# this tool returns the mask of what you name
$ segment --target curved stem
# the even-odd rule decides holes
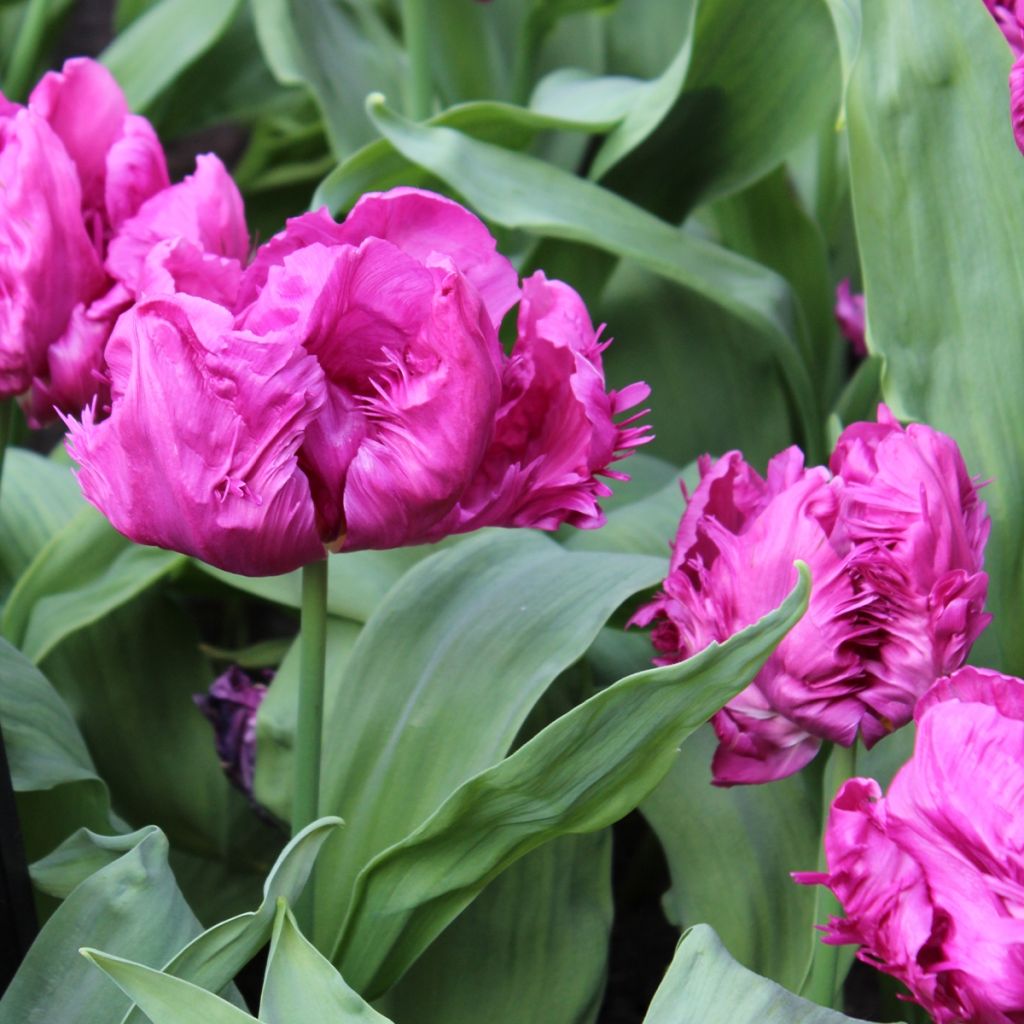
[[[29,0],[28,6],[19,28],[4,84],[4,90],[9,99],[22,100],[26,97],[37,62],[42,39],[46,28],[48,11],[48,0]]]
[[[293,836],[319,816],[319,805],[326,640],[328,562],[326,558],[305,566],[302,571],[302,591],[299,694],[294,756],[294,785],[292,807],[292,832]],[[312,936],[314,897],[314,876],[311,872],[309,881],[296,909],[296,915],[305,934]]]
[[[427,26],[427,6],[425,0],[402,0],[402,20],[403,36],[410,68],[407,97],[407,114],[412,120],[423,121],[431,115],[433,101],[429,41]]]
[[[842,985],[844,978],[840,976],[839,963],[843,948],[818,941],[815,946],[809,973],[803,994],[823,1006],[841,1010]],[[818,871],[827,871],[827,862],[823,842],[832,801],[843,783],[854,776],[856,769],[856,744],[848,748],[834,743],[829,753],[822,779],[822,841],[819,845]],[[828,887],[818,886],[815,908],[815,921],[822,924],[829,916],[842,916],[843,908]]]

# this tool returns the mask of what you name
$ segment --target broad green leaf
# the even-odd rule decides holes
[[[524,1021],[553,1021],[583,1024],[594,1019],[604,992],[612,914],[610,830],[593,834],[562,837],[532,851],[501,874],[442,933],[382,1001],[381,1007],[397,1021],[414,1020],[419,1024],[519,1024]]]
[[[19,579],[6,603],[2,622],[4,635],[20,647],[32,661],[39,663],[65,638],[78,630],[99,620],[134,597],[185,562],[185,556],[169,551],[134,544],[114,529],[93,506],[86,506],[41,550]]]
[[[185,980],[210,991],[220,991],[265,944],[272,934],[278,901],[294,903],[302,892],[325,838],[341,823],[338,818],[321,818],[301,831],[289,842],[268,875],[263,890],[263,899],[257,909],[222,922],[209,929],[162,961],[164,973]],[[121,1024],[144,1024],[144,1007],[131,1009]]]
[[[667,560],[685,505],[681,485],[685,482],[691,492],[699,480],[695,465],[691,464],[686,470],[676,472],[671,480],[654,493],[609,512],[605,526],[595,531],[577,531],[567,537],[564,543],[569,549],[580,551],[604,551],[643,554],[665,560],[664,571],[668,569]]]
[[[44,675],[7,642],[0,640],[0,719],[13,787],[19,798],[23,832],[30,861],[41,856],[81,825],[97,830],[111,831],[109,794],[97,771],[69,710]]]
[[[132,849],[152,830],[148,825],[145,829],[126,834],[110,835],[98,834],[86,828],[79,828],[49,854],[31,865],[31,876],[36,888],[59,899],[64,899],[80,884],[93,874],[112,863]]]
[[[78,513],[84,504],[73,476],[66,467],[24,449],[12,448],[7,451],[4,462],[2,496],[0,500],[0,578],[5,590],[22,574],[48,540]]]
[[[695,291],[683,289],[631,262],[618,265],[594,309],[597,320],[607,322],[616,340],[603,355],[607,377],[613,387],[620,387],[640,378],[653,387],[649,401],[656,439],[644,449],[677,465],[685,465],[704,453],[720,454],[737,447],[753,465],[761,467],[782,448],[797,441],[801,433],[772,352],[751,342],[749,326]]]
[[[699,924],[685,934],[644,1019],[644,1024],[867,1024],[837,1012],[825,1009],[792,994],[773,982],[759,976],[739,965],[732,959],[711,927]]]
[[[767,269],[693,235],[681,231],[610,192],[522,153],[514,153],[473,139],[449,128],[413,124],[388,109],[379,95],[369,100],[370,114],[381,133],[407,157],[446,181],[484,216],[508,228],[518,228],[537,235],[579,241],[633,261],[721,306],[745,327],[745,345],[759,344],[775,358],[799,417],[807,443],[814,450],[820,442],[817,403],[796,337],[799,330],[790,289],[783,279]]]
[[[116,37],[100,58],[116,77],[133,109],[142,112],[176,78],[215,43],[227,29],[242,0],[160,0],[136,19]]]
[[[289,821],[291,816],[293,753],[299,695],[300,641],[297,637],[290,646],[258,711],[257,718],[257,752],[253,792],[258,802],[271,811],[282,821]],[[326,658],[332,684],[345,678],[347,664],[360,632],[360,626],[352,621],[331,616],[328,620]],[[330,720],[336,692],[333,684],[325,689],[325,716]]]
[[[975,652],[985,663],[1016,674],[1024,673],[1024,569],[1024,413],[1020,383],[1024,378],[1024,234],[1024,192],[1021,188],[1021,156],[1014,146],[1007,109],[1006,77],[1012,54],[984,6],[951,0],[863,0],[861,45],[849,84],[847,107],[854,206],[861,253],[871,349],[885,358],[882,390],[897,416],[924,421],[956,438],[970,471],[992,481],[983,494],[993,521],[984,564],[990,576],[989,606],[995,617]],[[911,274],[913,287],[893,287]]]
[[[120,1020],[130,1001],[76,954],[83,945],[94,943],[147,964],[160,964],[200,931],[197,921],[183,898],[167,864],[168,842],[159,830],[151,826],[138,832],[136,846],[80,883],[46,923],[0,1002],[0,1024],[87,1024]]]
[[[779,608],[720,645],[712,645],[687,661],[627,677],[556,720],[503,761],[468,780],[411,835],[379,854],[360,874],[334,959],[350,983],[370,999],[386,990],[493,878],[529,851],[558,836],[598,831],[622,817],[647,797],[672,766],[679,743],[748,683],[780,640],[805,611],[810,579],[807,567],[799,563],[799,583]]]
[[[663,560],[634,555],[569,552],[541,533],[522,531],[483,531],[419,564],[394,588],[364,628],[342,673],[329,666],[321,808],[344,818],[348,825],[343,842],[329,843],[322,858],[321,891],[331,893],[317,913],[318,946],[326,950],[335,944],[356,877],[375,854],[414,831],[461,783],[494,763],[506,753],[534,705],[560,673],[579,658],[615,609],[634,594],[657,584],[664,571]]]
[[[671,920],[681,928],[702,922],[712,925],[734,957],[745,966],[794,990],[802,983],[811,949],[821,938],[814,928],[814,891],[792,883],[789,871],[812,867],[817,863],[821,796],[814,778],[805,773],[765,785],[722,788],[711,786],[710,765],[716,742],[710,726],[702,728],[683,746],[667,776],[640,807],[662,842],[673,885],[664,900]]]
[[[347,985],[335,969],[300,932],[288,906],[282,903],[279,908],[273,931],[260,1005],[260,1019],[268,1024],[295,1024],[298,1020],[304,1024],[388,1024],[387,1018],[378,1013]]]
[[[684,89],[656,130],[606,177],[609,186],[675,223],[700,203],[732,193],[761,178],[826,119],[833,118],[839,99],[839,62],[833,26],[821,0],[760,0],[755,18],[750,16],[748,0],[699,0],[691,56]]]
[[[306,85],[319,104],[335,154],[341,159],[374,137],[365,113],[364,98],[373,91],[383,89],[398,95],[401,78],[401,51],[377,22],[370,5],[328,0],[250,0],[257,36],[267,62],[277,79],[287,85]]]
[[[524,148],[543,131],[603,132],[614,126],[622,116],[617,112],[597,111],[580,108],[557,115],[492,101],[466,102],[445,110],[428,121],[428,125],[454,128],[473,138],[512,150]],[[424,174],[386,139],[377,139],[350,156],[325,178],[316,191],[311,204],[313,208],[326,205],[335,213],[347,210],[365,191],[385,189],[399,184],[420,183],[415,176]]]
[[[838,41],[843,70],[843,110],[840,116],[840,128],[845,123],[845,107],[850,77],[860,48],[862,28],[861,0],[825,0],[832,17]]]
[[[174,846],[212,859],[237,855],[239,865],[253,867],[272,860],[278,838],[256,818],[244,798],[228,783],[215,752],[213,729],[194,705],[193,696],[207,688],[214,674],[201,652],[195,625],[177,605],[153,589],[65,639],[46,658],[41,667],[71,707],[100,774],[110,788],[114,809],[135,827],[151,822],[163,828]]]
[[[190,983],[138,963],[86,947],[81,950],[83,956],[108,976],[124,994],[141,1007],[152,1024],[253,1024],[257,1019],[216,995]]]

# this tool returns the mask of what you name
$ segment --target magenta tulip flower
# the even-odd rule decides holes
[[[808,612],[775,651],[751,685],[712,719],[720,743],[713,761],[713,780],[721,785],[770,781],[796,772],[813,757],[823,739],[849,747],[860,737],[868,747],[910,720],[916,700],[937,676],[959,667],[989,618],[983,611],[988,579],[980,569],[989,522],[954,440],[921,424],[902,429],[882,406],[878,422],[853,424],[841,434],[829,470],[805,468],[800,450],[790,447],[772,460],[764,480],[736,453],[700,462],[701,480],[682,518],[663,592],[635,616],[635,624],[655,623],[653,638],[662,664],[681,660],[753,623],[779,603],[795,582],[794,560],[807,562],[814,579]]]
[[[855,356],[862,358],[867,356],[865,302],[864,295],[851,291],[849,279],[844,279],[837,285],[834,312],[835,319],[844,338],[848,341]]]
[[[53,416],[53,407],[77,411],[96,393],[102,382],[102,350],[113,322],[103,298],[112,283],[102,268],[110,239],[150,196],[169,184],[163,152],[148,121],[129,113],[124,97],[108,71],[92,60],[74,59],[39,81],[25,108],[0,99],[0,176],[4,183],[0,205],[0,373],[0,396],[23,395],[29,420],[37,426]]]
[[[794,874],[798,882],[829,886],[842,905],[846,916],[829,921],[824,942],[859,945],[858,957],[901,980],[938,1024],[1014,1024],[1024,1018],[1024,824],[1020,811],[1024,782],[1024,681],[984,669],[965,668],[937,682],[919,702],[915,714],[917,730],[913,757],[897,774],[884,798],[875,780],[858,778],[846,782],[833,802],[825,837],[828,871]]]
[[[122,317],[107,349],[112,394],[110,415],[101,421],[91,410],[70,425],[69,445],[85,495],[129,538],[188,553],[228,570],[256,576],[284,572],[323,557],[324,553],[425,543],[482,526],[596,526],[603,522],[597,499],[610,491],[597,477],[647,437],[647,428],[614,419],[647,393],[641,384],[617,393],[605,390],[599,339],[580,298],[567,286],[537,274],[525,283],[516,344],[507,358],[498,343],[497,326],[520,295],[515,273],[482,223],[458,204],[425,191],[400,189],[363,198],[340,226],[322,212],[299,217],[261,249],[234,288],[238,249],[202,240],[203,259],[170,261],[170,242],[157,243],[144,259],[143,273],[157,291]],[[213,267],[214,288],[202,271]]]

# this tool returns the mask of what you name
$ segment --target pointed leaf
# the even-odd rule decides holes
[[[670,770],[679,743],[749,682],[780,640],[805,611],[809,588],[809,571],[799,562],[799,581],[781,607],[721,645],[712,645],[686,662],[629,676],[563,715],[503,761],[466,782],[416,832],[377,856],[360,875],[335,959],[350,982],[371,999],[386,990],[490,880],[528,851],[560,835],[597,831],[618,820],[641,802]]]

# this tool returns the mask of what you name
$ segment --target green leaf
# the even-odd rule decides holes
[[[700,0],[694,32],[691,59],[683,91],[654,133],[608,176],[608,185],[671,221],[679,221],[695,206],[738,190],[761,178],[824,121],[833,119],[839,96],[838,52],[833,27],[821,0],[760,0],[756,17],[750,17],[747,0]]]
[[[807,443],[813,447],[819,444],[817,401],[795,337],[800,329],[793,320],[792,293],[783,279],[769,270],[670,225],[608,191],[529,156],[480,142],[449,128],[410,123],[386,107],[380,95],[369,99],[370,114],[381,133],[405,156],[434,173],[462,194],[482,215],[505,227],[522,229],[538,235],[582,242],[634,261],[717,304],[746,327],[745,344],[760,343],[775,358],[800,418]]]
[[[491,101],[466,102],[449,108],[427,121],[428,125],[454,128],[473,138],[512,150],[524,148],[542,132],[553,130],[584,132],[603,132],[614,126],[621,117],[617,112],[601,112],[578,108],[557,114],[531,110],[510,104]],[[350,156],[325,178],[316,191],[311,204],[312,209],[325,204],[335,213],[348,209],[366,191],[381,190],[400,184],[418,183],[416,176],[420,171],[386,139],[377,139]]]
[[[79,828],[47,856],[30,865],[32,881],[38,889],[58,899],[65,899],[79,884],[135,847],[150,832],[151,826],[128,834],[110,835],[98,834],[86,828]]]
[[[136,19],[116,37],[100,58],[118,80],[132,109],[143,112],[158,95],[225,33],[242,0],[161,0]]]
[[[372,139],[373,133],[365,113],[364,99],[371,91],[384,89],[397,95],[402,78],[400,50],[382,26],[377,25],[370,5],[324,0],[251,0],[256,32],[266,60],[277,79],[287,85],[306,85],[320,106],[334,152],[340,159]]]
[[[822,1008],[792,994],[773,982],[759,976],[735,963],[711,927],[699,924],[686,933],[680,943],[665,978],[659,987],[644,1020],[644,1024],[867,1024],[837,1012]]]
[[[146,964],[159,964],[199,932],[199,925],[181,894],[167,863],[168,844],[160,830],[150,826],[136,834],[136,846],[90,876],[72,891],[41,930],[0,1003],[0,1024],[24,1024],[37,1021],[83,1024],[119,1020],[130,1002],[75,952],[86,943],[98,943],[119,954],[127,954]]]
[[[42,549],[18,580],[4,609],[2,624],[4,635],[23,650],[27,657],[38,664],[64,639],[78,630],[99,620],[134,597],[185,562],[185,556],[161,549],[136,545],[115,530],[96,508],[86,506]]]
[[[849,85],[847,108],[854,207],[863,268],[870,346],[886,359],[882,389],[896,416],[921,420],[956,438],[971,472],[992,481],[983,494],[993,521],[984,564],[990,575],[989,607],[996,617],[974,652],[982,662],[1012,673],[1024,673],[1024,530],[1024,407],[1019,398],[1024,375],[1024,305],[1018,299],[1024,288],[1024,208],[1020,156],[1014,145],[1007,110],[1006,78],[1012,55],[984,6],[949,0],[908,0],[904,3],[868,0],[861,3],[863,37]],[[892,287],[910,272],[917,283],[914,288]]]
[[[611,832],[606,830],[591,835],[565,836],[537,848],[503,872],[440,935],[380,1004],[395,1020],[414,1020],[419,1024],[518,1024],[527,1021],[587,1022],[594,1018],[604,994],[613,911],[611,888]]]
[[[711,727],[704,727],[684,744],[670,772],[640,808],[662,842],[673,885],[665,900],[671,920],[682,927],[701,922],[712,925],[731,953],[743,965],[792,989],[800,987],[814,943],[820,941],[814,926],[814,891],[793,884],[788,872],[817,864],[821,795],[814,775],[803,773],[765,785],[722,788],[711,786],[710,763],[717,742]]]
[[[720,645],[713,645],[684,662],[627,677],[556,720],[509,757],[465,782],[415,833],[381,853],[361,872],[334,959],[350,982],[370,999],[387,989],[488,882],[530,850],[558,836],[597,831],[619,819],[646,798],[671,767],[679,743],[748,683],[780,640],[805,611],[810,579],[806,566],[799,562],[799,581],[781,607]]]
[[[44,675],[6,641],[0,640],[0,719],[13,787],[19,798],[21,822],[30,861],[51,850],[62,839],[80,826],[111,831],[109,794],[97,771],[69,710]]]
[[[270,1024],[293,1024],[298,1020],[305,1024],[388,1024],[387,1018],[378,1013],[347,985],[335,969],[299,931],[294,917],[283,902],[279,908],[273,931],[260,1006],[260,1019]]]
[[[6,588],[23,573],[46,542],[79,512],[84,503],[74,478],[67,468],[41,456],[23,449],[13,448],[7,451],[4,463],[2,499],[0,503],[0,580]]]
[[[193,695],[206,689],[213,677],[210,667],[199,651],[199,637],[191,620],[176,604],[153,589],[67,638],[44,659],[43,669],[72,709],[102,777],[109,785],[115,810],[136,827],[151,821],[164,829],[174,846],[211,858],[222,858],[237,849],[241,865],[266,857],[277,836],[257,820],[242,795],[229,785],[216,755],[212,728],[194,705]]]
[[[152,1024],[252,1024],[256,1019],[214,994],[183,980],[131,961],[89,948],[81,948],[82,955],[112,979],[122,992],[141,1007]]]
[[[567,551],[540,532],[522,531],[483,531],[421,563],[403,578],[366,624],[343,671],[328,665],[327,706],[321,807],[346,819],[346,839],[325,848],[320,893],[331,893],[317,913],[318,946],[326,950],[335,944],[356,877],[373,856],[416,829],[462,782],[502,758],[537,701],[558,675],[583,654],[604,622],[628,597],[661,581],[664,561],[642,556]]]
[[[218,991],[224,988],[241,968],[264,946],[272,934],[278,901],[293,903],[302,891],[325,839],[340,823],[340,819],[327,817],[312,823],[296,835],[283,850],[264,884],[262,901],[256,911],[239,915],[212,927],[163,961],[163,973],[192,983],[210,991]],[[122,1024],[143,1024],[145,1007],[141,1004],[124,1017]]]

